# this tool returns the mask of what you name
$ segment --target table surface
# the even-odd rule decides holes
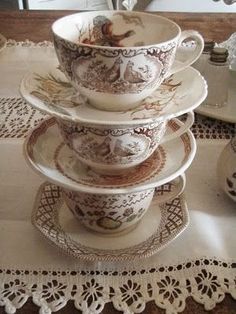
[[[14,39],[18,41],[23,41],[27,39],[37,42],[47,40],[51,40],[51,24],[57,19],[62,16],[72,13],[71,11],[0,11],[0,31],[7,39]],[[197,30],[202,34],[204,38],[208,38],[220,42],[226,40],[232,33],[236,31],[236,14],[224,14],[180,13],[165,13],[158,13],[169,18],[170,18],[179,24],[182,29],[193,29]],[[229,296],[225,296],[227,297],[211,311],[205,311],[203,306],[193,301],[191,298],[187,299],[186,309],[182,313],[195,313],[200,314],[204,313],[225,314],[231,314],[236,313],[236,301]],[[17,311],[18,314],[29,313],[31,314],[38,313],[38,307],[29,300],[22,308]],[[143,313],[150,314],[158,314],[165,313],[165,311],[156,307],[153,301],[147,304],[147,306]],[[57,313],[65,313],[71,314],[76,313],[80,313],[80,311],[76,310],[72,302],[69,302],[66,307],[58,311]],[[108,303],[102,313],[112,314],[121,313],[113,309],[112,305]],[[0,314],[5,313],[2,307],[0,307]]]
[[[27,39],[34,41],[51,40],[51,24],[57,19],[65,15],[77,12],[75,11],[27,11],[29,10],[21,11],[0,11],[0,31],[8,38],[19,40],[19,41]],[[217,42],[225,41],[232,33],[236,31],[236,14],[210,13],[205,14],[201,13],[170,13],[162,12],[158,14],[169,18],[178,23],[182,29],[194,29],[199,31],[203,36],[205,38],[211,39]]]

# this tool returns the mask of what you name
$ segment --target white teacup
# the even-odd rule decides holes
[[[159,121],[151,123],[144,123],[137,125],[120,125],[116,126],[108,125],[86,124],[59,119],[56,120],[65,143],[74,151],[79,160],[97,172],[102,174],[119,175],[124,171],[133,167],[141,163],[151,156],[151,155],[157,148],[160,143],[163,143],[179,136],[192,126],[194,119],[194,113],[188,112],[186,120],[178,130],[174,130],[169,134],[164,136],[166,129],[167,121]]]
[[[64,199],[68,207],[79,221],[89,229],[98,232],[105,234],[114,234],[126,232],[132,230],[142,218],[147,211],[152,201],[156,204],[163,203],[181,194],[185,186],[185,176],[181,175],[175,181],[174,179],[171,185],[171,191],[157,196],[153,199],[155,188],[147,189],[144,188],[142,191],[122,194],[96,194],[74,191],[66,189],[62,189]]]
[[[202,36],[194,30],[182,31],[178,25],[171,20],[153,14],[138,12],[117,11],[79,12],[78,13],[64,17],[56,21],[52,27],[55,49],[62,69],[69,79],[82,95],[86,96],[91,104],[100,109],[112,111],[122,111],[136,107],[145,98],[153,93],[166,77],[187,67],[197,60],[203,49],[204,44]],[[188,38],[196,41],[196,48],[188,55],[183,55],[178,47]]]

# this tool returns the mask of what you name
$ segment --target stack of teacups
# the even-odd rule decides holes
[[[122,111],[133,110],[155,91],[167,77],[190,66],[201,54],[203,47],[203,38],[194,31],[181,31],[178,25],[168,19],[155,15],[137,12],[117,11],[105,11],[103,12],[86,12],[74,14],[57,20],[53,25],[54,46],[58,57],[61,69],[71,83],[88,102],[92,106],[101,111],[110,111],[115,116]],[[170,119],[160,119],[139,123],[132,121],[122,124],[122,122],[114,124],[110,121],[102,123],[95,116],[91,117],[92,123],[80,122],[78,116],[66,119],[55,118],[64,141],[75,154],[81,163],[99,175],[115,179],[138,170],[138,166],[151,158],[159,144],[176,137],[185,132],[193,122],[193,117],[190,112],[187,121],[177,132],[167,135],[165,133]],[[133,228],[146,212],[152,200],[155,188],[146,188],[144,179],[143,185],[135,190],[133,185],[130,193],[125,189],[121,187],[119,193],[107,192],[105,188],[100,194],[95,188],[93,193],[86,193],[80,190],[79,185],[77,190],[63,188],[64,198],[68,206],[79,220],[90,229],[104,233],[116,233]],[[186,56],[178,48],[185,39],[191,37],[196,43],[195,50]],[[184,187],[184,183],[180,180],[183,188],[177,188],[178,194]],[[102,211],[103,215],[98,214]]]

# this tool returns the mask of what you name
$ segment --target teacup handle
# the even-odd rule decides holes
[[[195,48],[187,59],[182,61],[178,61],[178,59],[176,59],[172,67],[168,73],[167,72],[167,76],[169,76],[186,68],[195,62],[200,56],[203,50],[204,46],[204,40],[202,36],[196,31],[192,30],[185,30],[187,31],[182,31],[181,35],[179,39],[177,51],[177,54],[179,49],[180,51],[180,47],[183,41],[188,38],[195,40],[196,46]]]
[[[186,178],[185,174],[182,174],[175,179],[169,182],[173,187],[170,192],[166,193],[161,194],[163,195],[158,195],[158,189],[162,190],[161,189],[161,187],[157,187],[156,189],[156,193],[154,195],[153,200],[154,204],[157,204],[164,203],[170,200],[175,198],[181,194],[184,190],[186,183]]]
[[[187,116],[187,120],[186,118],[185,122],[182,122],[180,127],[179,128],[179,129],[172,133],[164,135],[164,136],[160,142],[160,144],[164,143],[182,135],[184,133],[193,125],[194,121],[194,115],[193,111],[191,111],[186,114]]]

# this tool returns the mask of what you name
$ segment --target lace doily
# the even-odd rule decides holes
[[[6,47],[53,47],[53,43],[49,41],[35,42],[29,40],[21,41],[17,41],[12,39],[8,39],[6,45]]]
[[[220,261],[216,259],[206,259],[208,258],[191,261],[177,265],[167,265],[156,268],[144,269],[141,268],[135,271],[108,271],[104,270],[84,271],[70,270],[66,271],[54,270],[49,271],[41,270],[30,271],[21,269],[17,270],[4,269],[0,270],[0,305],[5,307],[6,313],[12,314],[26,303],[29,297],[32,297],[33,302],[40,307],[40,314],[49,314],[57,311],[64,307],[70,299],[73,301],[76,308],[84,314],[96,314],[101,313],[104,308],[105,304],[111,301],[116,309],[126,314],[141,313],[145,308],[145,304],[150,301],[154,301],[157,306],[166,310],[166,314],[173,314],[178,313],[184,310],[186,299],[191,296],[197,302],[203,304],[206,310],[210,310],[214,308],[216,304],[222,301],[228,292],[236,300],[236,263]]]
[[[0,138],[23,138],[27,135],[28,131],[38,124],[46,115],[41,113],[30,106],[20,98],[0,98]]]

